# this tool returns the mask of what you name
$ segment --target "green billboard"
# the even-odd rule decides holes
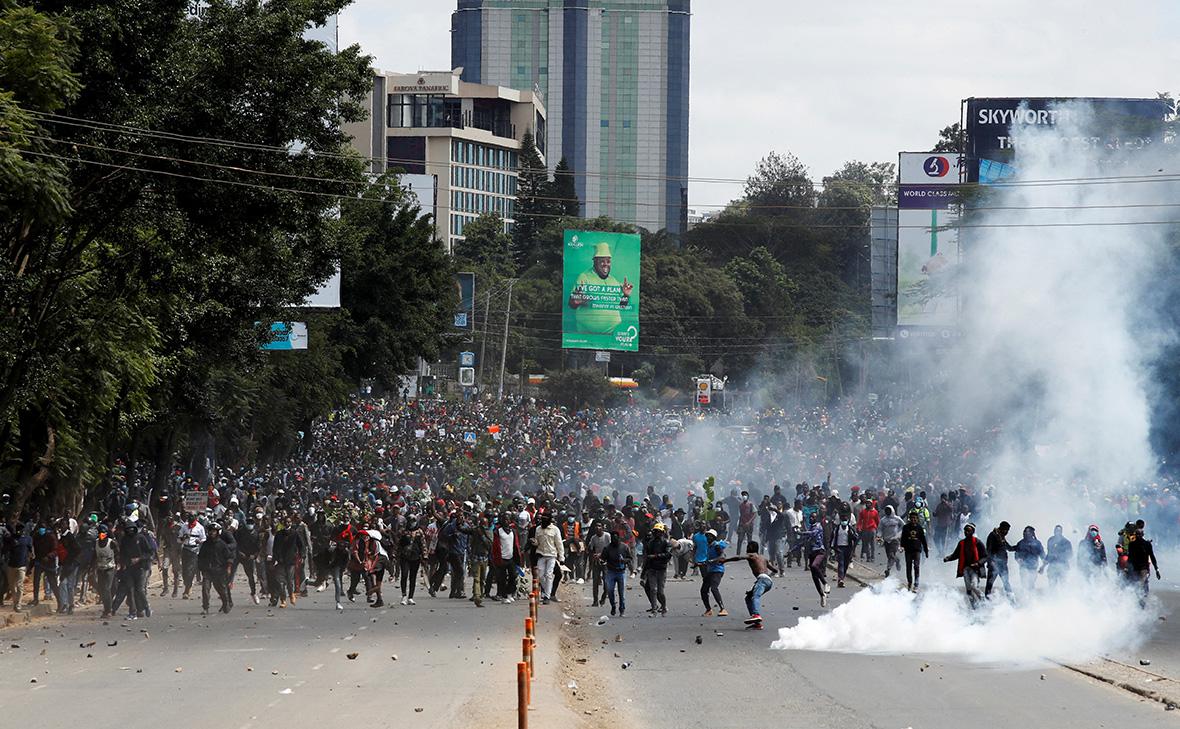
[[[637,351],[639,342],[640,259],[640,236],[635,234],[612,233],[593,231],[565,230],[564,237],[562,348],[604,350]]]

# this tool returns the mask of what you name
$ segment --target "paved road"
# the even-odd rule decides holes
[[[287,728],[341,726],[472,726],[473,715],[487,728],[515,727],[515,664],[519,659],[526,604],[494,605],[478,611],[471,602],[421,597],[417,606],[370,610],[358,604],[337,615],[329,590],[283,610],[239,604],[230,616],[199,617],[199,602],[152,598],[154,618],[130,622],[115,620],[104,626],[91,611],[63,619],[51,618],[0,631],[0,710],[4,727],[65,726],[65,716],[73,716],[90,729],[120,729],[148,724],[240,728],[282,726]],[[556,686],[557,624],[548,638],[542,625],[540,662],[543,686]],[[570,715],[556,692],[542,696],[534,715],[550,726],[568,725]]]
[[[278,724],[294,729],[362,722],[366,725],[502,728],[515,726],[514,666],[519,654],[523,604],[477,609],[469,602],[422,597],[418,606],[373,610],[355,606],[337,615],[327,592],[280,611],[241,604],[232,615],[201,618],[197,601],[154,599],[155,617],[146,621],[101,623],[89,612],[64,619],[52,618],[0,631],[0,710],[5,726],[39,726],[68,707],[111,706],[135,696],[133,709],[88,712],[87,727],[125,729],[129,716],[198,716],[202,725],[244,729]],[[973,664],[942,656],[876,656],[769,650],[777,627],[793,625],[799,617],[822,615],[810,581],[797,569],[777,581],[763,608],[768,627],[762,634],[742,631],[742,595],[749,582],[746,571],[732,569],[722,587],[734,615],[728,618],[700,618],[696,582],[669,583],[672,611],[664,618],[640,617],[643,599],[637,585],[629,593],[632,615],[595,626],[600,610],[588,607],[588,588],[571,587],[564,604],[544,607],[533,727],[699,727],[737,729],[771,726],[921,728],[1021,726],[1051,727],[1164,726],[1179,723],[1158,704],[1061,669],[1018,670]],[[839,605],[856,591],[833,589],[833,605]],[[582,620],[563,620],[572,609]],[[563,621],[561,651],[556,638]]]
[[[722,588],[733,616],[726,618],[701,618],[697,582],[669,583],[670,615],[651,619],[638,612],[644,605],[638,586],[629,593],[636,616],[598,626],[592,618],[573,628],[581,636],[572,658],[589,658],[580,668],[603,679],[593,700],[598,711],[641,727],[665,726],[740,729],[785,725],[844,729],[848,727],[994,729],[998,726],[1049,727],[1163,726],[1177,724],[1177,713],[1107,685],[1059,668],[1017,669],[974,664],[944,656],[893,656],[769,650],[779,627],[793,626],[800,617],[821,615],[815,591],[806,573],[792,569],[767,596],[763,611],[768,629],[759,633],[744,631],[742,597],[750,582],[745,566],[738,570],[731,568]],[[851,582],[846,590],[833,589],[832,605],[839,605],[856,592]],[[601,611],[587,606],[581,612],[591,618]]]

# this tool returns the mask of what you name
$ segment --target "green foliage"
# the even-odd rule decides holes
[[[717,516],[714,507],[716,501],[714,489],[715,485],[715,478],[712,476],[708,476],[703,483],[703,488],[705,495],[705,503],[704,518],[707,523]]]
[[[601,369],[584,368],[550,373],[543,384],[543,390],[548,400],[571,408],[594,407],[601,406],[613,392]]]
[[[564,156],[563,156],[554,170],[550,196],[554,201],[557,214],[569,217],[578,217],[580,213],[580,205],[575,186],[575,178],[570,169]]]
[[[504,231],[505,224],[502,217],[495,213],[485,213],[474,219],[464,227],[464,239],[457,242],[452,251],[457,269],[476,272],[478,281],[488,282],[493,285],[516,274],[515,263],[512,256],[512,237]]]
[[[341,402],[361,374],[387,379],[417,354],[437,354],[453,305],[451,269],[431,231],[388,180],[368,185],[361,160],[351,155],[341,124],[363,118],[360,99],[371,83],[368,58],[355,46],[333,53],[303,33],[347,5],[347,0],[252,3],[211,2],[201,19],[188,18],[181,0],[115,0],[103,3],[40,3],[41,13],[11,2],[0,4],[0,232],[5,253],[0,273],[0,468],[17,484],[17,507],[37,488],[96,482],[113,453],[148,450],[166,464],[176,447],[202,452],[211,441],[220,445],[226,461],[282,456],[316,415]],[[266,354],[258,349],[267,321],[308,320],[313,350]],[[347,311],[323,315],[291,311],[343,261]],[[235,140],[230,144],[197,143],[193,137]],[[80,121],[44,116],[35,112],[56,112]],[[337,197],[351,198],[340,212]]]
[[[344,368],[353,382],[372,377],[386,388],[393,388],[399,375],[412,368],[417,356],[432,359],[438,357],[459,299],[455,288],[453,262],[433,236],[433,221],[415,205],[407,204],[403,193],[392,178],[378,180],[361,199],[346,202],[341,209],[346,250],[342,258],[342,304],[348,315],[339,328],[340,339],[345,343]]]
[[[546,224],[556,209],[551,200],[551,189],[545,165],[536,146],[532,129],[524,131],[518,165],[517,192],[512,235],[516,262],[519,268],[526,269],[539,262],[541,255],[539,232]]]
[[[956,122],[940,130],[938,140],[934,146],[933,151],[938,152],[961,152],[965,151],[966,139],[966,131],[959,122]]]

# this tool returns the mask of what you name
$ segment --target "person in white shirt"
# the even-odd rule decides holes
[[[201,546],[206,540],[206,532],[204,527],[197,519],[195,515],[190,515],[189,520],[180,527],[178,538],[181,546],[182,574],[185,588],[181,599],[190,599],[192,584],[197,571],[197,555]]]
[[[783,516],[786,520],[784,533],[789,545],[786,557],[786,566],[790,567],[793,560],[802,567],[803,559],[802,549],[803,543],[802,531],[803,517],[801,508],[803,503],[797,499],[792,508],[784,512]]]
[[[561,532],[552,522],[549,514],[540,514],[535,535],[536,552],[538,556],[537,567],[541,583],[542,601],[546,605],[551,599],[556,602],[560,602],[552,592],[555,572],[558,563],[564,561],[564,550]]]

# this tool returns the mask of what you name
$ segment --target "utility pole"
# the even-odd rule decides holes
[[[511,312],[512,298],[512,289],[517,279],[509,279],[508,290],[508,297],[501,355],[501,360],[498,393],[498,400],[502,401],[504,392],[504,380],[506,361],[507,342],[509,330],[509,324]]]
[[[485,316],[483,322],[483,333],[478,364],[477,390],[482,394],[482,390],[484,381],[483,377],[484,363],[488,333],[488,326],[490,314],[490,305],[491,291],[488,291],[485,296]]]

